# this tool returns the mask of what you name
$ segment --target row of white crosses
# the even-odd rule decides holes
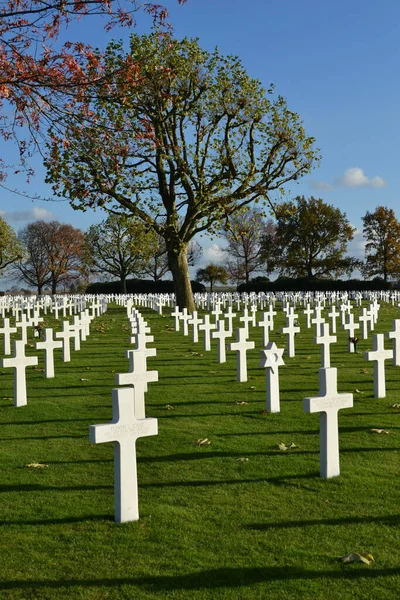
[[[14,369],[14,407],[21,407],[27,405],[26,370],[27,366],[38,366],[38,356],[26,356],[25,351],[27,340],[27,328],[43,320],[36,315],[36,320],[28,321],[24,312],[20,323],[16,322],[16,328],[9,328],[9,319],[4,319],[3,327],[1,333],[5,333],[4,342],[5,354],[11,353],[9,334],[15,333],[17,327],[22,324],[22,340],[14,340],[14,356],[0,360],[0,367]],[[85,339],[89,333],[91,318],[87,309],[79,317],[75,316],[72,326],[67,320],[63,322],[62,331],[55,334],[60,341],[53,339],[53,328],[44,329],[44,340],[36,343],[35,348],[39,350],[44,350],[44,357],[45,365],[44,374],[45,378],[54,378],[54,349],[62,348],[63,353],[62,358],[63,362],[71,361],[70,352],[70,339],[74,338],[74,350],[80,350],[80,341]]]
[[[150,329],[137,310],[129,302],[127,307],[131,330],[133,334],[129,342],[135,344],[134,349],[127,350],[125,355],[129,360],[129,369],[127,373],[116,374],[116,385],[125,387],[113,388],[112,394],[113,420],[107,424],[91,425],[89,429],[89,439],[94,444],[110,442],[114,442],[114,490],[115,522],[135,521],[139,519],[138,486],[137,474],[136,443],[138,438],[157,435],[158,431],[158,422],[156,418],[145,418],[145,395],[148,383],[158,381],[158,371],[147,371],[147,358],[156,356],[156,348],[147,348],[146,344],[154,341],[153,336],[149,335]]]

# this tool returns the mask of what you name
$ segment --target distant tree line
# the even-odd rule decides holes
[[[354,237],[355,231],[344,213],[320,199],[298,196],[294,200],[281,203],[273,219],[267,219],[258,207],[248,208],[227,218],[222,234],[227,243],[222,252],[222,264],[209,264],[197,270],[196,281],[208,284],[212,292],[216,283],[225,285],[229,282],[239,286],[243,284],[252,289],[264,289],[271,273],[277,274],[280,288],[286,289],[297,279],[296,288],[316,285],[331,290],[334,281],[350,277],[357,269],[366,279],[373,279],[372,287],[385,285],[400,278],[400,225],[393,210],[379,205],[374,212],[367,211],[363,218],[364,260],[347,255],[347,245]],[[96,279],[101,283],[119,280],[119,291],[127,293],[127,282],[140,279],[158,282],[169,272],[168,253],[164,238],[139,220],[132,217],[110,214],[108,218],[84,232],[69,225],[56,222],[36,221],[28,224],[17,233],[0,217],[0,270],[38,292],[83,291]],[[192,266],[199,262],[202,252],[200,245],[194,239],[189,243],[188,260]],[[343,289],[348,287],[349,281],[343,283]]]
[[[347,255],[348,243],[353,239],[356,231],[350,224],[345,213],[319,199],[299,196],[293,200],[280,204],[276,211],[274,220],[265,218],[259,209],[253,208],[237,214],[228,222],[223,233],[229,245],[223,250],[223,260],[220,265],[210,264],[197,271],[197,279],[212,286],[217,282],[224,284],[230,281],[238,285],[243,284],[260,288],[269,281],[268,275],[275,273],[280,281],[300,279],[306,285],[312,285],[313,281],[329,281],[351,276],[357,270],[366,279],[375,278],[375,287],[400,278],[400,224],[392,209],[379,205],[374,212],[367,212],[363,218],[364,260]],[[281,284],[282,289],[287,289],[287,284]],[[349,286],[344,281],[343,290]]]

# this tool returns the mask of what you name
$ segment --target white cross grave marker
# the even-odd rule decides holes
[[[240,382],[247,382],[247,350],[255,348],[255,343],[251,341],[247,341],[247,332],[245,328],[241,328],[236,330],[236,342],[230,343],[228,347],[230,351],[237,351],[237,380]]]
[[[173,312],[171,314],[172,318],[173,316],[175,320],[175,330],[176,332],[179,331],[179,325],[181,313],[178,306],[175,306],[175,308]]]
[[[117,385],[122,386],[133,386],[135,393],[135,416],[140,419],[145,419],[145,393],[147,390],[147,383],[158,381],[158,371],[147,371],[147,356],[151,356],[145,352],[157,350],[155,349],[146,349],[146,351],[126,351],[126,357],[130,360],[129,372],[120,374],[116,374],[115,379]]]
[[[350,312],[348,315],[348,322],[347,322],[343,325],[343,329],[347,330],[349,332],[348,335],[348,351],[351,353],[355,353],[355,344],[350,340],[355,338],[355,333],[354,333],[356,329],[359,329],[359,324],[355,323],[354,320],[354,314]]]
[[[295,334],[300,332],[300,327],[294,325],[295,317],[293,313],[286,317],[286,327],[281,329],[281,333],[287,335],[287,352],[289,357],[295,357]]]
[[[210,323],[210,316],[209,314],[205,314],[203,318],[203,322],[199,325],[199,330],[205,331],[204,332],[204,350],[206,351],[210,351],[211,349],[211,330],[212,330],[216,329],[216,325],[214,323]]]
[[[374,398],[383,398],[386,396],[385,373],[385,367],[384,362],[386,359],[393,358],[393,350],[385,350],[384,345],[384,334],[373,334],[373,351],[364,353],[364,359],[374,362],[373,368],[374,372]]]
[[[26,380],[26,366],[34,366],[38,365],[38,356],[27,357],[25,354],[25,344],[23,340],[16,340],[14,343],[14,356],[10,358],[5,358],[0,361],[0,366],[4,368],[14,368],[14,406],[18,407],[27,405]]]
[[[193,311],[191,318],[188,320],[188,324],[193,326],[192,335],[192,339],[193,343],[197,343],[198,341],[198,328],[202,321],[198,316],[198,315],[197,311]]]
[[[262,320],[258,322],[258,326],[262,328],[263,332],[263,346],[266,347],[269,342],[269,331],[271,328],[271,318],[270,313],[267,312],[263,312],[263,316]]]
[[[17,328],[15,327],[11,327],[9,318],[4,318],[3,325],[3,326],[0,330],[0,334],[4,334],[4,354],[7,355],[11,354],[11,340],[10,338],[12,333],[16,333],[17,332]]]
[[[56,332],[55,337],[62,340],[63,344],[62,361],[65,362],[70,362],[71,358],[70,353],[70,340],[75,334],[73,330],[70,327],[69,321],[63,321],[62,330],[61,332]]]
[[[321,344],[321,367],[324,368],[330,367],[330,344],[337,342],[337,336],[329,336],[329,323],[323,323],[321,326],[322,330],[321,335],[314,338],[314,344]]]
[[[137,418],[135,411],[135,389],[129,388],[112,389],[113,419],[109,424],[90,425],[89,430],[89,436],[90,442],[96,444],[110,442],[114,442],[114,486],[115,522],[137,521],[139,517],[136,451],[136,440],[141,437],[146,437],[158,434],[158,424],[156,418]]]
[[[54,349],[63,347],[63,343],[61,340],[59,341],[53,339],[53,328],[45,328],[44,333],[44,340],[35,344],[36,349],[43,349],[45,354],[45,370],[44,374],[45,378],[54,378]]]
[[[386,337],[393,340],[392,344],[393,352],[393,366],[400,366],[400,319],[392,320],[392,324],[393,330],[386,333]]]
[[[331,478],[340,475],[339,452],[338,417],[338,410],[345,408],[351,408],[353,405],[353,395],[349,393],[337,393],[337,368],[321,368],[319,371],[319,390],[320,396],[316,397],[308,397],[303,400],[303,410],[307,413],[311,413],[320,412],[320,475],[324,478]]]
[[[220,319],[217,323],[217,330],[212,332],[211,335],[212,339],[218,339],[218,362],[221,364],[226,362],[226,347],[225,342],[226,338],[230,337],[230,332],[227,330],[225,330],[225,321]]]

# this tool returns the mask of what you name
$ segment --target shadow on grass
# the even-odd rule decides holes
[[[215,486],[251,484],[258,484],[262,483],[280,486],[292,486],[291,480],[298,480],[319,478],[319,472],[312,472],[314,473],[299,475],[287,475],[279,477],[269,477],[254,479],[245,479],[241,478],[230,480],[219,480],[215,481],[211,480],[198,480],[180,481],[160,483],[145,483],[141,484],[140,488],[184,487],[200,487]]]
[[[60,492],[71,491],[91,491],[105,489],[103,490],[108,490],[113,489],[113,485],[108,485],[66,486],[51,486],[36,484],[14,484],[9,485],[0,485],[0,493],[27,492],[39,492],[56,491]]]
[[[16,521],[8,520],[0,521],[0,526],[18,526],[25,525],[34,526],[66,524],[84,523],[89,521],[94,522],[97,524],[101,521],[105,521],[114,522],[114,517],[110,514],[98,515],[83,515],[79,517],[68,517],[56,519],[51,518],[47,519],[37,520],[24,520]]]
[[[254,452],[246,452],[246,450],[239,452],[227,452],[209,451],[205,449],[203,453],[199,448],[198,452],[174,454],[172,455],[139,457],[138,461],[142,463],[155,463],[162,462],[187,461],[221,458],[229,458],[233,459],[244,456],[249,457],[264,457],[268,456],[273,457],[280,457],[284,460],[289,456],[293,457],[303,455],[319,455],[319,449],[311,450],[295,450],[292,452],[284,452],[277,450]],[[375,447],[367,448],[363,447],[361,448],[345,448],[340,450],[340,454],[366,452],[398,452],[398,448],[391,447],[383,448]]]
[[[46,588],[54,589],[79,587],[88,588],[118,588],[122,586],[141,586],[150,591],[158,592],[178,590],[199,590],[223,588],[238,588],[246,586],[274,581],[301,580],[355,580],[382,577],[391,577],[400,575],[400,568],[374,569],[356,569],[352,568],[328,571],[310,571],[296,567],[282,567],[241,567],[212,569],[200,571],[183,575],[165,575],[141,577],[104,578],[99,579],[55,580],[41,580],[31,581],[17,580],[0,582],[0,590],[10,590],[14,589],[27,590],[34,590]]]
[[[282,529],[302,527],[321,525],[325,526],[330,525],[336,526],[352,524],[378,523],[384,525],[397,526],[400,524],[400,514],[396,515],[361,517],[348,517],[336,519],[329,518],[310,520],[304,520],[253,524],[249,524],[245,527],[252,530],[265,531],[276,529]]]

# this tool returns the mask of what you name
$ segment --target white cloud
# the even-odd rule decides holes
[[[313,181],[315,182],[310,182],[310,187],[315,190],[320,191],[328,191],[334,189],[334,186],[326,182],[322,181]]]
[[[336,180],[336,184],[348,187],[369,187],[373,188],[384,187],[386,184],[383,178],[379,176],[376,176],[370,179],[364,174],[363,169],[358,167],[354,167],[346,170],[343,177]]]
[[[352,256],[356,258],[362,259],[364,258],[366,241],[363,237],[363,231],[357,228],[354,234],[353,240],[349,242],[347,249],[347,253]]]
[[[46,209],[36,206],[34,206],[31,210],[21,211],[8,211],[0,210],[0,216],[6,221],[11,224],[15,223],[28,222],[39,220],[47,221],[58,220],[58,218],[56,214]]]
[[[226,256],[224,254],[220,245],[215,243],[210,246],[206,248],[203,248],[203,251],[200,263],[200,266],[203,267],[211,263],[216,264],[220,264],[226,260]]]

